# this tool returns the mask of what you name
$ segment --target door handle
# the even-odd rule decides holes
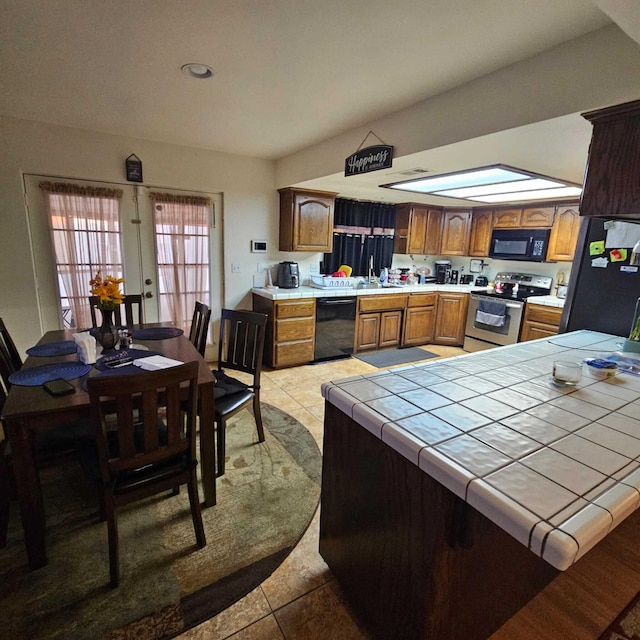
[[[153,297],[153,293],[151,292],[147,292],[144,294],[146,298],[151,298]]]

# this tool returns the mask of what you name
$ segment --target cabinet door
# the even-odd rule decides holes
[[[356,344],[356,350],[359,351],[369,349],[377,349],[378,343],[380,324],[380,313],[371,313],[369,314],[360,314],[357,321]]]
[[[468,294],[444,293],[439,293],[438,298],[435,329],[434,342],[438,344],[442,344],[454,346],[461,346],[464,341],[464,333],[468,303]]]
[[[410,218],[408,234],[407,253],[412,254],[424,254],[425,239],[427,230],[428,214],[428,209],[425,207],[413,207]]]
[[[381,312],[380,322],[379,347],[384,347],[396,345],[400,343],[400,337],[402,321],[402,312],[400,311]]]
[[[442,223],[443,215],[442,211],[435,209],[429,209],[428,213],[423,254],[426,255],[440,255],[441,240],[442,234]]]
[[[468,255],[470,222],[471,220],[471,212],[467,210],[463,211],[452,210],[444,212],[442,231],[442,237],[440,251],[441,255]]]
[[[552,227],[554,219],[555,209],[554,207],[545,207],[543,208],[526,208],[522,210],[521,222],[520,226],[524,228],[547,228]]]
[[[552,261],[572,261],[574,256],[580,225],[580,215],[578,211],[577,205],[559,207],[556,209],[555,222],[551,230],[547,255],[547,260]]]
[[[406,312],[405,319],[404,333],[402,345],[420,345],[427,344],[433,341],[435,322],[435,306],[426,307],[408,308]]]
[[[554,326],[531,321],[525,321],[523,324],[519,341],[521,342],[554,336],[558,333],[558,328]]]
[[[493,211],[475,211],[472,213],[470,237],[469,252],[468,256],[483,257],[488,256],[491,238],[493,215]]]
[[[522,209],[498,209],[494,210],[493,221],[493,228],[520,228]]]

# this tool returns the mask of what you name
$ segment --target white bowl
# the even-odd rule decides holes
[[[614,362],[597,358],[584,360],[588,375],[594,378],[601,380],[611,378],[617,375],[618,371],[617,364]]]

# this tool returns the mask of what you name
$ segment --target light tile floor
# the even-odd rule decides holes
[[[310,640],[329,637],[333,640],[362,640],[369,638],[350,611],[337,583],[318,551],[319,531],[319,512],[317,512],[311,525],[295,549],[277,570],[255,590],[218,615],[179,636],[181,640]],[[320,391],[321,382],[374,372],[380,370],[355,358],[332,362],[263,372],[262,383],[262,400],[287,412],[306,426],[322,451],[324,404]],[[428,350],[443,358],[464,353],[460,348],[429,345]]]

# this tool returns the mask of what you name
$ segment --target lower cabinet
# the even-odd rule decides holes
[[[403,316],[406,305],[407,295],[381,295],[379,296],[361,296],[358,300],[358,307],[355,352],[399,345],[401,336]]]
[[[436,344],[455,346],[461,346],[464,341],[464,335],[468,305],[469,299],[469,295],[464,293],[438,293],[437,308],[435,324],[435,331],[433,341]]]
[[[562,308],[545,306],[532,303],[525,304],[525,313],[520,335],[520,342],[557,335],[563,311]]]
[[[435,325],[437,297],[437,293],[430,293],[426,294],[409,294],[405,316],[404,328],[402,342],[402,346],[416,346],[426,344],[433,342]]]
[[[274,368],[288,367],[312,362],[314,358],[315,334],[315,298],[290,300],[272,301],[254,294],[253,299],[253,310],[267,314],[269,318],[267,325],[263,360],[265,364]]]

